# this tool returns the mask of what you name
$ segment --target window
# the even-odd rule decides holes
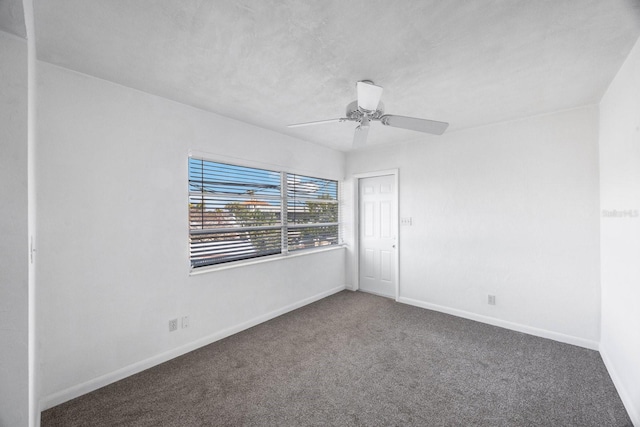
[[[337,182],[328,180],[292,174],[287,174],[287,246],[289,251],[314,247],[338,244],[338,190]]]
[[[338,244],[339,228],[338,217],[338,183],[335,181],[281,172],[214,162],[201,159],[189,158],[189,208],[190,260],[193,268],[277,254],[286,254],[292,251]]]

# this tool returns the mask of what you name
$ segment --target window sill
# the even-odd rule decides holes
[[[297,251],[283,256],[282,254],[269,256],[261,258],[232,262],[225,264],[202,267],[195,269],[192,268],[189,272],[189,276],[195,276],[212,272],[225,270],[239,268],[251,265],[266,263],[293,258],[331,251],[344,249],[347,246],[343,244],[321,248],[315,248]]]

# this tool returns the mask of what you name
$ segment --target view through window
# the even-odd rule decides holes
[[[339,222],[338,185],[336,181],[282,172],[221,163],[195,158],[189,158],[189,208],[190,252],[191,266],[195,268],[205,266],[277,254],[286,254],[293,251],[339,244]]]

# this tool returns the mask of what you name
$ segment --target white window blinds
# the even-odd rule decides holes
[[[281,173],[266,170],[236,166],[199,159],[189,158],[189,210],[191,266],[196,267],[280,253],[282,236],[281,203]]]
[[[291,174],[287,174],[287,243],[289,251],[338,244],[338,186],[336,181],[329,180]]]
[[[338,185],[336,181],[209,161],[203,159],[189,158],[189,212],[190,260],[193,268],[270,255],[285,253],[290,251],[338,244],[339,225],[338,220]]]

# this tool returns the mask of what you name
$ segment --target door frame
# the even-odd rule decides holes
[[[354,229],[354,251],[352,259],[353,265],[353,290],[360,290],[360,277],[359,273],[360,267],[360,226],[359,185],[361,179],[392,175],[394,176],[394,194],[393,203],[395,207],[395,214],[392,218],[392,228],[396,237],[396,245],[394,258],[395,262],[395,301],[399,301],[400,279],[400,272],[399,256],[400,248],[399,225],[399,169],[392,169],[363,173],[353,174],[353,185],[354,215],[353,219]]]

